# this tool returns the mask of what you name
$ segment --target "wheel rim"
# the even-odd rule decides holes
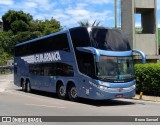
[[[74,87],[72,87],[70,91],[70,94],[72,98],[76,98],[77,96],[76,88]]]
[[[59,93],[61,96],[65,96],[65,91],[64,86],[60,86],[59,91]]]

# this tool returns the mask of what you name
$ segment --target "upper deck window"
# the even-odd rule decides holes
[[[90,38],[92,47],[94,47],[98,49],[112,51],[129,51],[131,49],[129,43],[129,42],[126,36],[120,31],[116,29],[112,29],[98,28],[92,28],[91,32],[90,33]]]
[[[88,47],[88,46],[103,50],[114,51],[127,51],[131,50],[129,43],[129,41],[127,37],[119,30],[115,29],[109,29],[101,27],[88,27],[90,28],[84,27],[80,27],[76,28],[70,29],[71,38],[73,43],[74,48],[79,47]]]
[[[21,56],[28,55],[32,54],[45,52],[57,50],[68,51],[70,51],[67,35],[68,34],[60,34],[58,35],[57,35],[45,38],[32,42],[27,43],[19,46],[15,47],[15,56]]]
[[[90,41],[88,32],[86,28],[80,27],[82,28],[78,28],[72,29],[70,31],[71,37],[73,44],[74,48],[79,47],[83,47],[90,46]]]

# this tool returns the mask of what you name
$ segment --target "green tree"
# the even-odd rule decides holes
[[[11,29],[13,32],[15,34],[19,32],[23,32],[28,30],[29,29],[29,25],[24,22],[25,21],[19,20],[14,21],[11,25]]]
[[[40,20],[36,20],[31,22],[30,25],[30,31],[33,31],[31,32],[35,31],[39,31],[43,34],[41,35],[47,35],[52,33],[57,32],[61,30],[62,30],[62,26],[61,26],[59,21],[58,21],[53,18],[49,19],[51,20],[44,20],[46,21]]]
[[[12,52],[12,47],[13,49],[12,45],[9,44],[13,43],[11,41],[13,40],[9,37],[12,35],[12,32],[6,32],[0,31],[0,65],[5,65],[7,60],[8,60],[12,58],[11,54]]]
[[[89,22],[88,21],[84,22],[80,21],[77,23],[81,26],[88,26],[86,27],[90,26]]]
[[[30,23],[29,31],[33,32],[36,31],[40,31],[42,33],[44,30],[45,24],[44,26],[44,21],[40,20],[32,20]]]
[[[7,60],[13,59],[12,56],[5,52],[0,48],[0,66],[5,66],[7,62]]]
[[[30,40],[36,38],[43,36],[42,35],[42,33],[38,31],[30,32],[31,31],[27,31],[25,32],[20,32],[13,36],[13,41],[14,45],[18,43],[19,43]]]
[[[62,27],[60,24],[61,23],[53,18],[52,18],[49,20],[33,20],[32,16],[29,14],[22,12],[24,11],[18,11],[10,10],[2,16],[2,18],[4,25],[4,31],[0,31],[0,65],[5,64],[8,59],[12,58],[14,52],[14,48],[15,44],[30,40],[36,38],[52,33],[59,31],[63,28]]]
[[[0,48],[2,48],[4,52],[8,53],[9,54],[13,54],[13,46],[12,48],[13,45],[13,41],[12,43],[13,39],[12,40],[13,33],[11,31],[7,32],[4,31],[3,33],[1,30],[0,35],[0,45],[1,47]]]
[[[62,28],[59,21],[55,20],[56,19],[51,18],[51,20],[45,20],[44,23],[44,27],[45,25],[44,29],[44,33],[43,31],[44,35],[46,35],[52,33],[57,32],[61,30],[62,30]]]
[[[100,25],[100,21],[95,20],[92,24],[87,20],[88,21],[82,22],[84,21],[80,21],[77,23],[81,26],[88,26],[86,27],[93,26],[99,26]]]
[[[23,11],[18,11],[10,10],[2,16],[3,23],[4,27],[4,31],[9,31],[9,30],[13,31],[14,35],[15,34],[20,31],[24,31],[28,30],[29,24],[32,19],[32,16],[29,14],[24,13]]]

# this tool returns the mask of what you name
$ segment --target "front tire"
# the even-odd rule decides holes
[[[67,95],[63,84],[59,84],[61,85],[58,85],[57,90],[58,97],[61,99],[65,99],[64,100],[67,98]]]
[[[70,85],[68,89],[68,96],[71,101],[77,102],[79,99],[77,95],[77,91],[75,85]]]

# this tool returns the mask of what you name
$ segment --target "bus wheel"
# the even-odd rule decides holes
[[[75,102],[79,100],[79,98],[78,98],[76,89],[75,85],[70,85],[68,89],[68,96],[71,101],[75,101]]]
[[[59,86],[58,84],[57,91],[58,97],[61,99],[66,99],[67,97],[64,86],[65,85],[61,84]]]
[[[31,91],[31,86],[29,80],[26,84],[26,90],[29,94]]]
[[[22,83],[22,91],[25,91],[26,93],[26,85],[24,80]]]

